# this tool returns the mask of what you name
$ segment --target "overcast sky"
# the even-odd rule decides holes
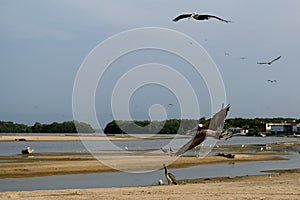
[[[0,121],[10,121],[32,125],[36,121],[43,123],[59,122],[73,119],[72,110],[72,94],[76,76],[85,58],[98,44],[121,32],[141,27],[157,27],[166,28],[181,32],[197,41],[208,53],[217,66],[223,79],[227,101],[232,106],[229,117],[291,117],[300,118],[300,93],[298,87],[300,68],[298,64],[300,41],[299,10],[300,0],[254,0],[250,1],[232,0],[191,1],[173,0],[61,0],[44,1],[36,0],[17,1],[13,0],[0,0],[0,89],[1,93],[0,114]],[[99,123],[103,126],[113,118],[111,107],[111,92],[122,75],[135,66],[154,62],[173,67],[191,81],[199,100],[201,116],[211,117],[209,93],[204,81],[191,70],[189,64],[168,54],[159,51],[145,50],[121,58],[112,64],[102,82],[99,83],[95,98],[95,105]],[[136,91],[128,104],[133,119],[149,119],[149,108],[154,116],[158,104],[164,107],[165,113],[159,112],[154,118],[164,115],[168,118],[181,118],[180,103],[169,89],[156,84],[149,84]],[[192,12],[215,15],[234,22],[228,24],[212,19],[208,21],[183,20],[175,23],[171,20],[179,14]],[[280,55],[281,59],[268,66],[260,66],[257,62],[271,60]],[[277,83],[269,83],[268,79],[276,79]],[[196,117],[194,112],[190,117]]]

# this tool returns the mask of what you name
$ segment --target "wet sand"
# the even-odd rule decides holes
[[[135,187],[111,188],[80,189],[60,190],[20,191],[22,192],[4,192],[0,193],[0,199],[24,199],[28,200],[53,199],[76,199],[80,200],[85,199],[106,199],[119,200],[123,199],[138,200],[142,199],[146,200],[159,199],[163,200],[168,199],[176,200],[179,199],[192,200],[199,199],[203,200],[208,199],[221,200],[226,199],[230,200],[237,199],[255,200],[259,199],[288,200],[299,199],[300,193],[300,169],[295,170],[277,171],[277,174],[260,175],[254,176],[232,177],[223,177],[206,180],[190,180],[195,183],[181,183],[177,185],[165,185],[157,186]]]
[[[39,154],[8,156],[0,156],[0,178],[20,178],[25,177],[48,176],[52,175],[75,174],[103,172],[110,172],[117,171],[116,169],[124,171],[141,170],[157,170],[162,168],[162,163],[168,164],[170,168],[180,168],[193,166],[202,164],[206,164],[230,162],[261,161],[262,160],[283,160],[284,158],[272,155],[240,154],[234,154],[236,155],[234,159],[211,155],[202,158],[192,157],[183,157],[177,158],[167,155],[156,153],[158,154],[152,154],[130,155],[126,154],[122,155],[118,154],[114,155],[110,153],[102,154],[96,154],[92,155],[87,153],[41,153]]]

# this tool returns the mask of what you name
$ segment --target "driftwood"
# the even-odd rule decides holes
[[[15,141],[26,141],[26,139],[24,138],[16,138]]]
[[[232,154],[228,153],[230,154],[218,153],[217,156],[222,156],[228,158],[234,158],[235,156],[236,155]]]

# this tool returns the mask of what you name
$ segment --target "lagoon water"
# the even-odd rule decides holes
[[[106,173],[81,174],[77,175],[65,175],[29,178],[14,178],[0,179],[0,191],[36,190],[47,189],[68,189],[118,187],[127,186],[137,186],[157,184],[160,179],[166,182],[163,170],[158,171],[139,173],[118,172]],[[297,153],[298,149],[288,149],[282,157],[286,157],[290,160],[274,161],[268,161],[216,164],[203,165],[179,169],[171,169],[170,171],[176,175],[177,179],[204,178],[223,176],[235,176],[260,174],[262,170],[281,169],[299,168],[300,154]],[[20,153],[20,149],[30,145],[37,152],[89,152],[81,141],[68,141],[64,142],[0,142],[0,155],[15,155]],[[182,140],[186,141],[186,138],[181,138],[176,141],[169,139],[147,140],[138,140],[116,141],[112,142],[120,149],[126,146],[133,151],[158,149],[162,146],[168,147],[177,143]],[[299,138],[262,137],[234,137],[229,140],[222,140],[216,145],[240,145],[255,144],[262,145],[270,143],[299,141]],[[101,140],[96,143],[99,151],[104,149],[105,145],[101,146]]]
[[[186,137],[179,137],[175,139],[166,139],[144,140],[130,140],[108,141],[67,141],[49,142],[45,141],[33,142],[26,141],[16,142],[0,142],[0,156],[4,156],[20,154],[21,149],[25,148],[29,146],[34,149],[35,149],[35,153],[52,152],[78,152],[83,153],[102,151],[124,150],[126,146],[130,151],[144,151],[159,150],[161,146],[169,150],[169,146],[175,149],[178,148],[190,139]],[[256,144],[260,145],[279,142],[287,142],[300,141],[299,138],[268,137],[246,137],[238,136],[232,138],[228,140],[219,140],[208,142],[210,144],[215,144],[220,146],[233,145],[243,145]],[[206,140],[209,141],[210,137]]]

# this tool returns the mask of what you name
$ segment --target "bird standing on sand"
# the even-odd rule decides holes
[[[169,185],[172,184],[173,184],[177,185],[176,178],[172,173],[168,172],[165,164],[163,164],[163,165],[165,172],[165,176],[167,180]]]
[[[195,147],[202,143],[206,138],[208,136],[218,139],[222,138],[223,136],[222,132],[225,120],[226,117],[230,107],[230,104],[225,107],[222,106],[222,108],[219,112],[214,115],[210,121],[209,128],[205,129],[204,129],[202,124],[198,124],[198,129],[194,137],[187,143],[178,150],[175,155],[179,156],[183,154],[187,151],[194,148]]]
[[[231,21],[223,19],[219,17],[212,15],[203,15],[203,14],[201,15],[196,13],[192,13],[190,14],[182,14],[173,19],[173,21],[177,22],[178,21],[185,18],[190,18],[188,19],[192,18],[196,20],[208,20],[212,18],[222,21],[226,23],[232,22]]]
[[[282,56],[278,56],[278,57],[268,62],[257,62],[257,64],[265,65],[267,65],[265,64],[270,65],[275,61],[279,60],[281,57]]]

